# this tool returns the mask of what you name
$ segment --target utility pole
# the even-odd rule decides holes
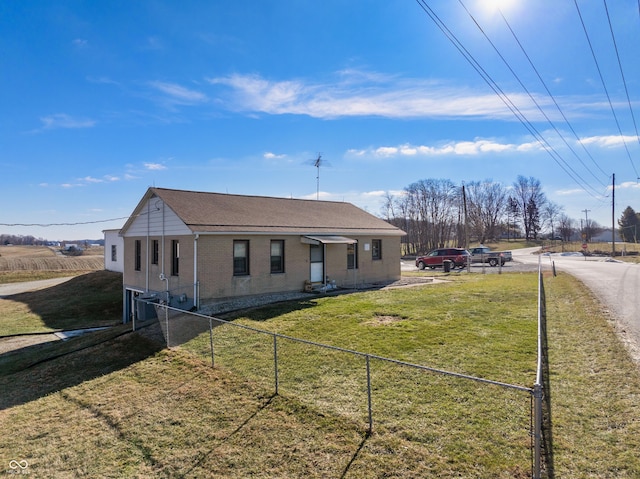
[[[465,186],[463,182],[462,187],[463,202],[464,214],[464,224],[465,244],[464,246],[466,250],[469,246],[468,226],[467,207],[467,202],[466,197]]]
[[[585,213],[585,240],[590,239],[590,237],[588,233],[590,229],[589,227],[588,218],[588,212],[592,211],[590,210],[586,209],[584,210],[580,210]]]
[[[613,173],[612,186],[612,258],[615,258],[615,173]]]

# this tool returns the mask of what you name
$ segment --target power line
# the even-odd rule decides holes
[[[454,46],[478,73],[489,86],[523,125],[540,143],[545,145],[545,150],[565,173],[579,185],[590,195],[595,198],[598,197],[586,189],[562,163],[564,162],[556,151],[526,117],[486,71],[444,23],[427,3],[426,0],[416,0],[419,5]],[[587,182],[581,179],[583,184]]]
[[[627,100],[637,139],[640,145],[640,137],[639,135],[635,117],[633,110],[623,69],[616,41],[606,0],[603,0],[608,22],[609,27],[614,47],[616,54],[617,60],[625,91]],[[631,162],[634,172],[638,178],[638,172],[632,159],[630,155],[629,159]]]
[[[124,217],[114,218],[102,220],[98,220],[82,222],[51,223],[0,223],[0,226],[15,227],[41,227],[64,226],[73,226],[93,224],[103,223],[115,221],[120,220],[127,220],[133,216],[126,216]],[[141,213],[138,217],[147,213]]]
[[[632,166],[637,175],[637,171],[633,162],[627,143],[625,139],[617,116],[610,97],[603,75],[596,57],[594,49],[592,44],[581,12],[577,0],[573,0],[575,5],[591,52],[594,61],[604,90],[613,116],[629,160]]]
[[[527,94],[533,103],[576,158],[595,179],[600,182],[603,187],[607,186],[598,179],[577,154],[571,145],[567,141],[564,136],[542,108],[535,98],[524,84],[518,75],[487,34],[464,4],[462,0],[458,0],[460,4],[489,43],[519,84]],[[564,159],[561,159],[566,166],[587,186],[597,193],[597,191],[586,182]]]
[[[550,90],[541,75],[523,46],[515,32],[505,17],[501,9],[498,9],[502,18],[521,50],[549,96],[552,100],[558,111],[571,131],[578,142],[582,147],[587,155],[602,174],[606,175],[607,173],[603,170],[590,153],[571,124],[558,103],[555,97]],[[605,186],[601,181],[601,186]],[[586,167],[582,161],[580,160],[582,164]],[[591,171],[589,170],[591,174],[595,177]],[[575,152],[573,154],[577,156]]]

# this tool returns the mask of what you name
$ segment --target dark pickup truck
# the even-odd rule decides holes
[[[490,250],[490,248],[482,246],[469,249],[472,264],[473,263],[487,263],[493,267],[499,265],[497,264],[503,265],[507,262],[512,260],[512,255],[511,251],[501,251],[495,252]]]

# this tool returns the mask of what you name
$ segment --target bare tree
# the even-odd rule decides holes
[[[517,201],[519,212],[523,225],[526,240],[536,239],[541,226],[540,221],[540,211],[545,207],[547,200],[541,186],[540,181],[532,177],[529,178],[519,175],[513,185],[514,189],[513,198]]]
[[[409,205],[407,209],[410,216],[416,225],[416,244],[419,251],[427,251],[448,243],[451,239],[455,230],[456,219],[459,203],[459,194],[458,189],[451,180],[437,179],[427,179],[418,181],[405,188],[407,199]]]
[[[496,239],[499,233],[499,226],[504,215],[507,202],[507,194],[504,186],[489,179],[481,181],[470,182],[466,188],[467,208],[467,219],[469,223],[470,232],[482,243],[489,239]]]
[[[574,220],[569,217],[564,213],[559,216],[558,221],[558,233],[564,242],[570,241],[572,237],[576,231]]]
[[[563,209],[563,207],[551,201],[547,201],[547,203],[543,206],[542,211],[542,215],[543,223],[549,227],[551,232],[550,233],[551,238],[556,236],[555,226],[557,226],[557,219]]]

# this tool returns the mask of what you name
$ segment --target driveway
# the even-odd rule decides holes
[[[584,283],[610,312],[616,324],[616,328],[621,338],[628,346],[634,360],[640,365],[640,264],[627,263],[609,258],[593,257],[586,257],[579,253],[556,253],[540,257],[544,268],[555,265],[556,269],[570,274]],[[530,264],[538,264],[538,254],[532,254],[540,248],[529,248],[520,250],[513,250],[514,261]]]
[[[60,278],[56,278],[43,280],[23,282],[0,284],[0,298],[2,298],[16,294],[38,290],[58,285],[72,279],[72,277],[64,277]]]

